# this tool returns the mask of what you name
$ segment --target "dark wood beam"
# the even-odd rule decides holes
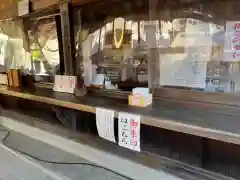
[[[69,5],[68,1],[60,4],[61,25],[63,44],[64,63],[65,70],[65,74],[68,75],[73,75],[73,60],[72,53],[71,40],[70,23]]]

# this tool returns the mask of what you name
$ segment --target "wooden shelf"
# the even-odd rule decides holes
[[[22,92],[10,90],[4,88],[0,88],[0,94],[8,95],[54,105],[73,109],[92,113],[96,113],[96,107],[102,107],[115,110],[115,116],[118,117],[118,112],[125,112],[141,115],[141,123],[147,125],[170,130],[208,138],[240,145],[240,128],[239,130],[240,123],[239,119],[240,117],[239,108],[235,107],[234,113],[228,113],[218,109],[212,110],[197,108],[190,104],[177,103],[161,101],[156,101],[153,105],[146,108],[139,108],[130,106],[126,104],[126,100],[119,100],[107,98],[95,97],[90,96],[82,97],[77,97],[71,94],[54,92],[50,89],[38,88],[34,91],[22,91]]]

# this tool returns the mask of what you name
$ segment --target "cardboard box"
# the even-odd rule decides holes
[[[148,105],[152,104],[152,94],[147,95],[149,96],[139,96],[129,95],[128,99],[129,103],[129,105],[133,106],[144,107],[148,106]]]

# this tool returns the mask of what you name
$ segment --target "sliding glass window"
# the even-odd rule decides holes
[[[81,11],[81,21],[82,23],[78,30],[78,41],[80,41],[80,47],[77,46],[77,50],[81,48],[84,73],[84,81],[86,86],[94,88],[101,88],[105,89],[130,91],[136,87],[148,87],[148,49],[146,36],[146,32],[144,26],[148,19],[149,6],[148,0],[119,0],[115,1],[103,1],[96,3],[91,3],[88,5],[82,6]]]
[[[1,22],[0,23],[0,72],[5,72],[9,69],[14,69],[29,70],[31,67],[31,63],[29,53],[25,50],[24,45],[23,31],[23,27],[21,21],[11,21],[6,20]]]
[[[59,40],[62,34],[58,34],[57,25],[55,16],[48,18],[42,17],[44,18],[37,18],[28,22],[28,36],[30,49],[31,63],[31,72],[34,76],[36,82],[53,82],[53,76],[56,74],[60,74],[60,59],[59,44]]]
[[[156,56],[157,66],[155,70],[158,74],[153,80],[154,87],[159,88],[165,87],[166,88],[184,89],[207,92],[240,93],[240,13],[238,9],[240,2],[233,0],[228,1],[224,0],[200,1],[193,0],[189,1],[177,0],[179,1],[169,1],[157,0],[157,6],[152,11],[155,9],[155,16],[153,20],[156,30],[155,36],[157,53]]]

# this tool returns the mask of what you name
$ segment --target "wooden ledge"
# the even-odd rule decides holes
[[[77,97],[71,94],[55,92],[49,89],[38,88],[33,92],[22,92],[0,88],[0,94],[8,95],[54,105],[91,113],[95,113],[97,107],[102,107],[114,110],[116,112],[114,116],[118,117],[118,112],[126,112],[139,115],[141,116],[141,124],[147,125],[179,132],[221,141],[240,145],[240,113],[236,114],[232,113],[226,114],[219,111],[204,110],[190,107],[183,107],[179,104],[171,103],[155,102],[152,106],[145,108],[132,107],[126,104],[126,100],[110,99],[105,98],[88,96],[84,97]]]

